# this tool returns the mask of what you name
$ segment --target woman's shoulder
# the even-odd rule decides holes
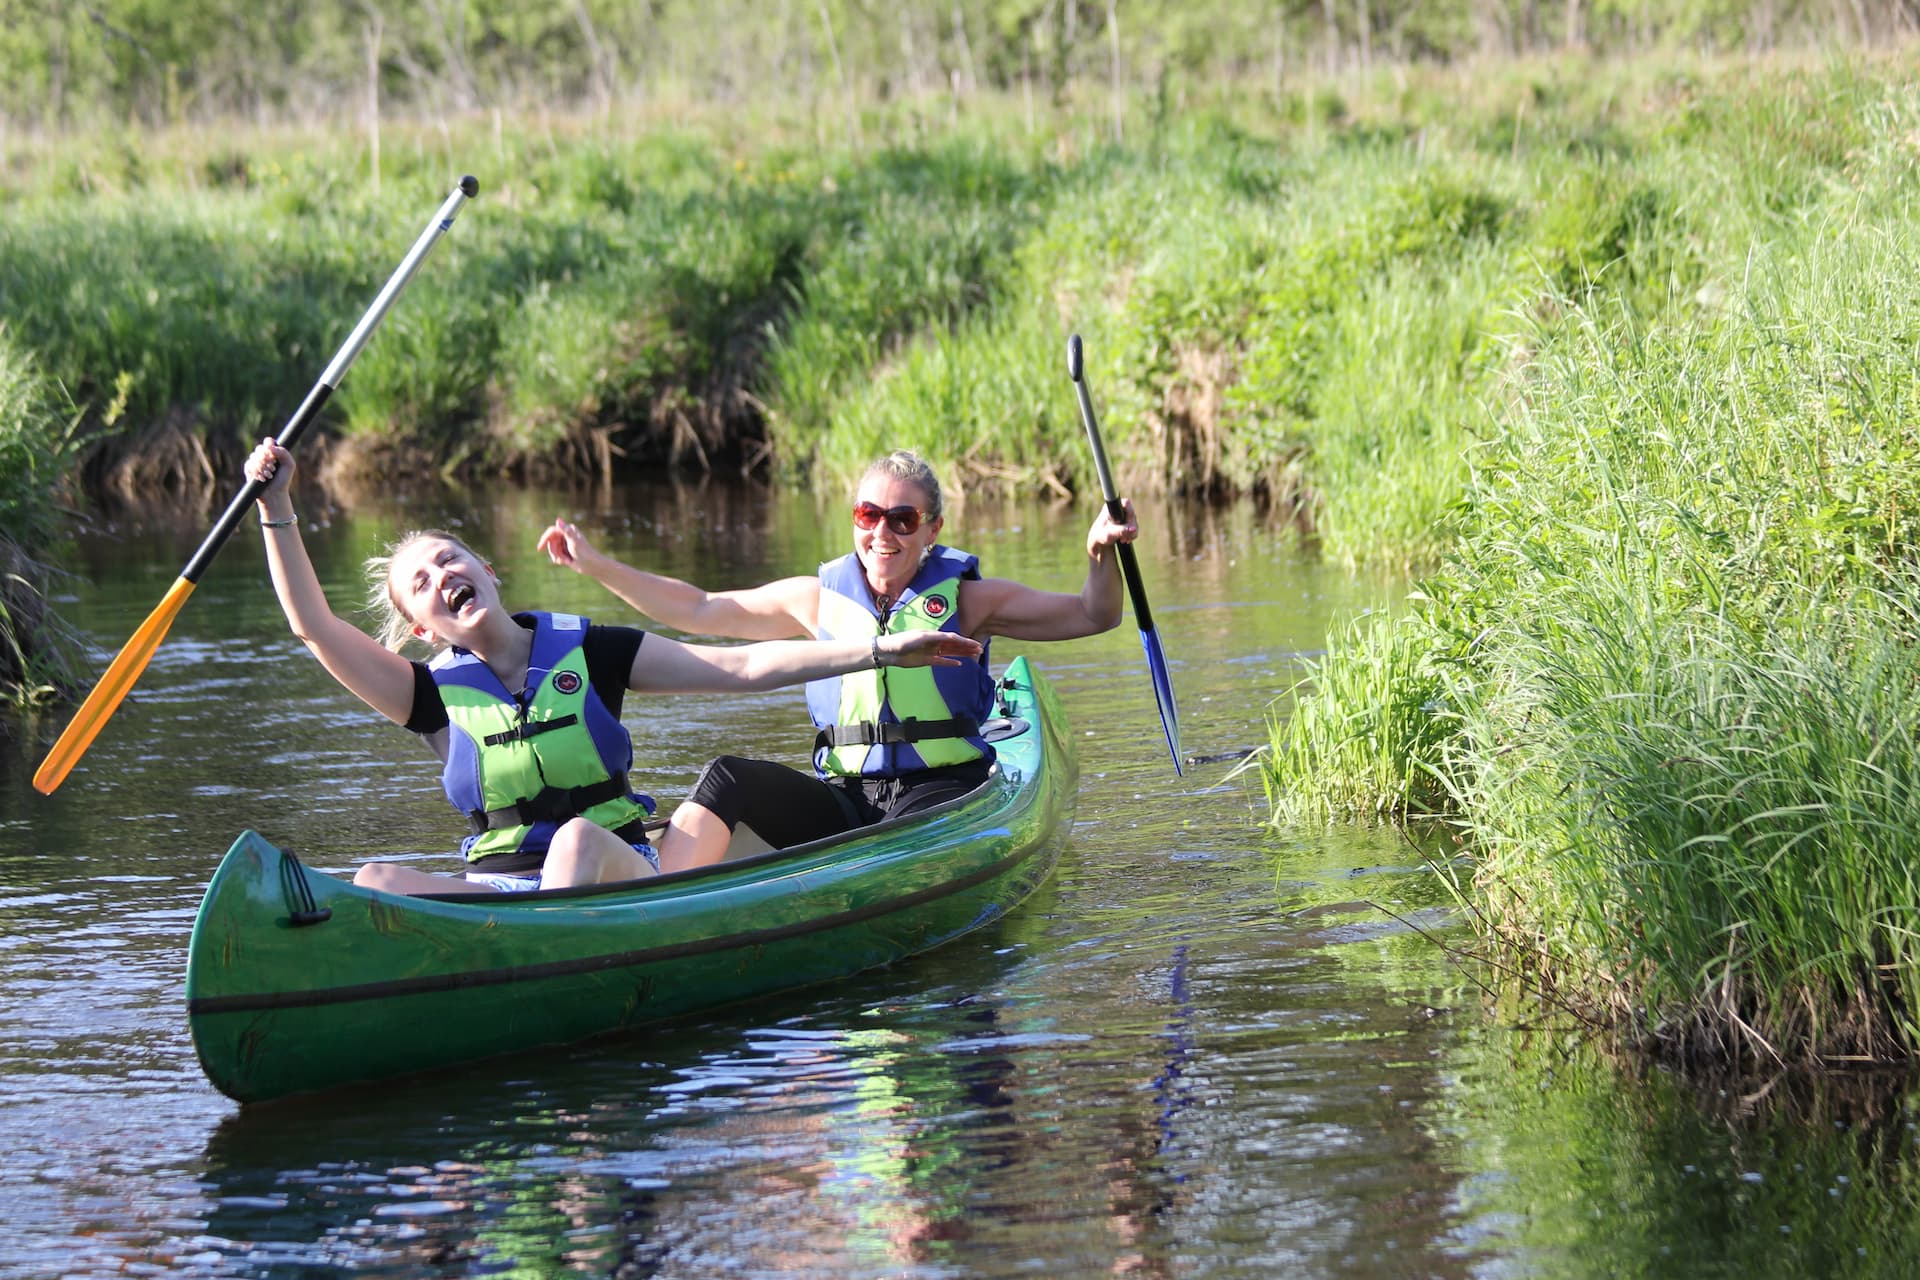
[[[625,625],[589,623],[581,642],[590,668],[597,668],[604,662],[616,669],[623,680],[644,640],[649,633],[639,628]]]

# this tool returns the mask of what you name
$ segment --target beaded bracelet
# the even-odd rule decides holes
[[[297,513],[282,519],[271,519],[261,518],[260,523],[263,528],[282,528],[296,525],[298,520]]]

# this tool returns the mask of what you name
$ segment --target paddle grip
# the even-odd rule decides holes
[[[231,502],[180,575],[185,580],[196,583],[250,508],[267,488],[267,482],[250,478]],[[276,438],[283,447],[290,448],[317,417],[334,389],[325,382],[319,382],[311,389],[302,404]]]

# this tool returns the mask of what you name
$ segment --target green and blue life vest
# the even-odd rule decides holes
[[[560,824],[581,815],[614,832],[651,815],[652,803],[627,789],[633,749],[626,729],[593,690],[582,647],[589,621],[575,615],[534,612],[515,616],[535,623],[524,694],[516,698],[485,663],[466,650],[451,648],[427,664],[451,722],[441,783],[450,802],[467,817],[473,833],[462,842],[462,854],[470,863],[494,855],[544,853]]]
[[[991,717],[995,686],[984,650],[978,659],[951,666],[870,669],[808,683],[809,710],[818,729],[814,763],[821,775],[892,777],[909,772],[993,758],[993,749],[979,735],[978,726]],[[876,607],[857,556],[850,554],[820,566],[820,603],[815,635],[819,638],[869,640],[874,636],[918,630],[940,630],[958,634],[960,582],[979,578],[978,556],[935,544],[923,565],[883,618]]]

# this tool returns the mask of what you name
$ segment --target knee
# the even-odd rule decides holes
[[[550,843],[542,872],[543,887],[557,887],[635,879],[654,874],[654,868],[632,847],[609,831],[584,818],[575,818],[560,826]]]
[[[568,820],[557,828],[548,845],[548,858],[558,855],[568,857],[576,857],[596,843],[596,837],[605,833],[603,828],[583,817],[577,816]]]
[[[731,755],[722,755],[708,762],[676,813],[676,817],[694,807],[722,823],[730,830],[740,822],[748,788],[746,781],[760,763],[747,758]]]
[[[393,869],[390,864],[379,862],[369,862],[361,865],[354,874],[353,883],[357,886],[369,889],[388,892],[399,892],[394,887]]]

